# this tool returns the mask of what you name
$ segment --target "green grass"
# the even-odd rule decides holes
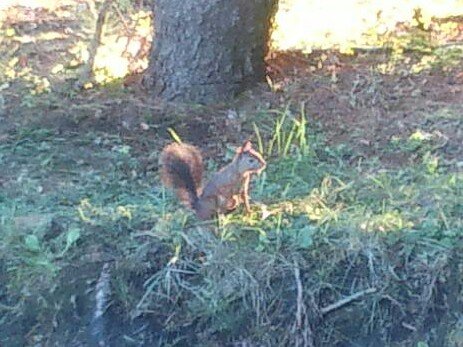
[[[159,138],[152,133],[133,138],[92,130],[82,124],[96,122],[107,110],[100,102],[98,90],[82,92],[69,87],[78,73],[82,51],[65,49],[66,59],[77,58],[77,65],[67,64],[61,72],[42,78],[55,64],[40,72],[34,64],[35,54],[26,44],[17,52],[14,39],[19,33],[4,26],[0,43],[5,54],[0,57],[0,86],[6,97],[0,97],[0,112],[13,110],[16,118],[4,118],[13,125],[4,138],[0,133],[0,345],[70,345],[87,340],[87,328],[94,310],[95,289],[105,263],[110,265],[110,296],[106,316],[111,345],[146,345],[155,341],[164,346],[196,345],[201,346],[245,345],[322,346],[462,346],[463,248],[463,176],[459,159],[452,157],[444,129],[457,129],[462,125],[459,105],[414,105],[423,117],[420,127],[392,137],[384,147],[374,142],[375,155],[360,153],[355,142],[361,137],[362,127],[341,145],[329,145],[303,104],[268,110],[259,99],[254,107],[261,113],[246,116],[243,132],[253,133],[256,144],[268,162],[267,170],[252,183],[252,215],[244,216],[240,210],[210,223],[201,223],[161,186],[155,170]],[[403,32],[387,31],[379,35],[376,27],[366,34],[369,46],[381,48],[385,58],[368,60],[365,73],[359,72],[349,93],[334,88],[341,76],[328,76],[329,84],[319,84],[328,55],[323,54],[310,70],[317,89],[329,85],[335,99],[347,98],[353,111],[377,107],[393,112],[394,102],[389,102],[385,75],[402,83],[405,77],[423,73],[423,85],[432,74],[444,74],[461,64],[461,44],[449,40],[458,36],[458,22],[451,20],[427,28],[420,19]],[[46,120],[44,113],[59,109],[76,127],[71,131],[30,124],[22,119]],[[132,96],[118,81],[108,85],[103,94],[116,103]],[[155,122],[169,114],[155,107],[144,109],[146,122],[159,133],[164,127]],[[273,84],[270,89],[285,100],[298,99],[287,86],[280,90]],[[383,155],[404,157],[403,164],[385,165]],[[32,69],[22,67],[18,54],[27,57]],[[308,100],[311,111],[324,107],[314,100]],[[217,160],[206,163],[210,173],[220,165]],[[127,109],[122,101],[121,112],[140,109],[140,104]],[[167,125],[173,127],[178,119],[172,116]],[[148,169],[142,164],[147,158],[153,162]],[[202,115],[218,112],[205,107]],[[294,93],[304,93],[304,88],[295,88]],[[93,23],[88,17],[84,25]]]
[[[1,196],[1,215],[0,262],[6,269],[6,283],[0,288],[9,299],[0,307],[7,323],[34,320],[46,332],[52,317],[65,317],[70,309],[65,302],[82,297],[64,282],[71,270],[90,286],[98,277],[102,262],[112,263],[112,306],[123,318],[152,316],[169,333],[166,342],[189,337],[193,331],[200,331],[218,344],[239,339],[238,330],[253,342],[266,338],[273,343],[294,343],[316,322],[317,310],[360,290],[374,288],[381,293],[369,295],[351,304],[350,310],[327,316],[315,338],[336,342],[382,331],[381,339],[389,338],[398,313],[410,314],[407,323],[422,328],[431,316],[438,320],[446,315],[438,307],[440,285],[432,278],[449,278],[453,250],[461,243],[463,204],[463,176],[460,172],[440,166],[426,156],[415,164],[394,169],[384,169],[375,161],[351,167],[344,158],[347,151],[327,147],[306,122],[304,142],[292,135],[294,120],[290,116],[276,120],[273,132],[260,139],[264,152],[271,153],[265,173],[255,182],[252,194],[254,201],[252,216],[244,217],[238,212],[221,218],[217,224],[200,225],[190,212],[180,207],[172,194],[161,188],[155,175],[143,176],[137,156],[121,138],[94,133],[67,139],[48,129],[25,129],[2,145],[0,155],[9,180]],[[351,334],[348,313],[357,315],[363,327],[357,334]],[[304,306],[299,307],[295,299],[298,281],[304,289]],[[301,310],[302,330],[291,334],[297,310]],[[399,338],[405,342],[413,334],[404,330]],[[420,305],[420,312],[412,314],[409,305]],[[458,287],[449,287],[447,292],[458,291]],[[297,268],[302,278],[293,276]],[[405,286],[400,279],[408,279]]]

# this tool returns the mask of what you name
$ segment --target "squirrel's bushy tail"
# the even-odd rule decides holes
[[[186,144],[173,143],[166,146],[163,150],[160,157],[160,172],[162,181],[165,185],[174,189],[177,195],[182,202],[189,207],[193,208],[197,202],[202,179],[203,169],[203,165],[202,156],[199,150],[194,146]]]

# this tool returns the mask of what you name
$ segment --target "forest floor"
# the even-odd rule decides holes
[[[211,106],[165,104],[152,99],[136,77],[109,79],[117,71],[99,70],[101,85],[75,89],[89,39],[84,1],[67,1],[52,10],[13,7],[0,14],[0,346],[85,346],[103,340],[109,345],[151,345],[246,346],[281,345],[324,346],[463,346],[463,18],[456,16],[411,24],[401,23],[393,31],[374,37],[376,46],[351,50],[274,51],[268,56],[269,80],[230,103]],[[253,215],[230,214],[211,225],[200,224],[160,184],[157,172],[159,151],[170,141],[168,128],[204,151],[208,174],[230,159],[233,148],[249,137],[259,146],[269,166],[253,185]],[[111,42],[126,44],[137,34],[129,67],[137,73],[142,67],[149,41],[140,39],[140,29],[119,21],[106,31]],[[95,318],[98,292],[103,293],[104,318]],[[133,22],[146,21],[146,13],[129,16]],[[114,8],[108,22],[120,17]],[[113,34],[122,28],[127,36]]]

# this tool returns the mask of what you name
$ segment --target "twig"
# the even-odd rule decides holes
[[[124,29],[126,33],[126,36],[127,34],[129,38],[131,34],[131,31],[127,23],[127,22],[124,17],[120,10],[119,5],[118,7],[117,3],[113,3],[112,5],[120,19],[124,27]]]
[[[308,318],[306,311],[307,311],[306,307],[303,300],[303,287],[302,282],[300,276],[300,271],[299,266],[295,258],[293,261],[294,265],[294,275],[296,283],[297,292],[296,301],[296,316],[295,323],[292,328],[292,331],[295,336],[295,342],[294,346],[297,347],[301,346],[308,347],[314,347],[313,334]]]
[[[414,332],[418,331],[416,330],[418,329],[414,326],[405,322],[401,322],[403,323],[401,325],[405,328]]]
[[[302,312],[304,303],[303,302],[303,288],[302,283],[300,277],[300,270],[296,261],[295,259],[294,262],[294,274],[296,282],[297,288],[297,299],[296,320],[296,325],[299,329],[302,325]]]
[[[326,314],[339,308],[349,303],[358,299],[363,296],[369,294],[374,293],[378,290],[375,288],[370,288],[353,294],[332,304],[322,308],[321,309],[320,311],[322,315],[326,315]]]
[[[100,9],[97,18],[95,30],[95,34],[90,44],[89,49],[89,58],[87,63],[84,67],[82,73],[78,82],[77,83],[78,87],[83,85],[86,82],[90,80],[92,76],[95,59],[99,45],[101,44],[101,42],[103,27],[108,9],[112,2],[112,0],[105,0]]]
[[[96,284],[95,291],[95,307],[92,318],[91,323],[91,333],[96,342],[98,346],[106,346],[106,336],[104,315],[109,306],[107,302],[109,297],[111,288],[110,287],[110,267],[109,263],[105,263],[102,269],[98,280]]]

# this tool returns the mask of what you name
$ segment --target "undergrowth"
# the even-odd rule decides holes
[[[384,170],[376,161],[351,164],[349,154],[326,146],[319,134],[314,132],[302,109],[280,111],[276,122],[266,115],[254,129],[262,151],[267,154],[268,168],[255,182],[252,193],[254,201],[252,215],[244,216],[239,212],[222,217],[215,223],[200,223],[159,185],[155,173],[144,173],[136,156],[122,138],[93,133],[65,140],[49,129],[28,129],[9,137],[0,147],[1,162],[9,179],[1,194],[0,270],[7,280],[0,285],[1,326],[17,332],[1,339],[9,346],[25,337],[35,342],[50,339],[49,332],[58,327],[66,332],[61,343],[85,334],[86,313],[92,306],[89,296],[104,264],[111,264],[111,299],[107,311],[118,315],[121,325],[143,319],[148,321],[141,330],[125,331],[125,341],[143,345],[149,335],[161,345],[194,345],[259,344],[266,340],[268,345],[382,345],[427,343],[436,346],[458,337],[461,299],[461,251],[463,175],[451,168],[429,163],[429,153],[424,151],[412,166]],[[69,319],[69,312],[81,312]]]

